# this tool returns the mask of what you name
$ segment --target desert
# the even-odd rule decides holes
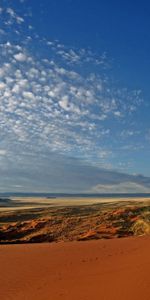
[[[149,253],[150,239],[147,235],[146,237],[138,237],[118,239],[78,242],[32,244],[18,245],[4,245],[0,247],[0,264],[1,268],[0,277],[0,299],[7,300],[24,300],[28,299],[39,300],[60,300],[58,299],[67,300],[90,300],[91,298],[95,300],[99,299],[108,300],[133,300],[150,299],[149,278],[150,258]]]
[[[150,300],[149,278],[150,258],[149,254],[150,240],[149,234],[150,230],[149,219],[150,221],[150,198],[131,199],[127,198],[121,199],[79,199],[71,201],[71,205],[69,205],[69,199],[55,199],[19,198],[1,202],[0,221],[0,264],[1,268],[0,279],[0,299],[5,300],[24,300],[28,299],[39,300],[55,300],[59,299],[66,300],[74,299],[85,300],[96,299],[113,300],[127,299]]]
[[[110,198],[61,198],[56,199],[38,198],[14,198],[1,201],[0,218],[0,244],[48,242],[73,241],[83,241],[95,239],[105,239],[127,237],[137,235],[150,234],[150,226],[149,222],[150,218],[150,198],[130,198],[114,199],[110,197]]]

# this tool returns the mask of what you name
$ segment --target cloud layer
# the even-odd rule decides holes
[[[2,26],[0,30],[1,41],[0,46],[1,57],[0,62],[0,141],[0,159],[1,169],[4,175],[4,181],[3,186],[8,188],[12,172],[14,176],[12,185],[31,188],[34,181],[42,180],[41,188],[56,190],[74,188],[84,191],[88,189],[89,181],[83,173],[80,183],[77,179],[80,173],[80,167],[69,188],[61,183],[51,158],[55,155],[55,161],[63,165],[63,170],[60,170],[60,174],[65,174],[64,178],[73,177],[74,164],[70,165],[70,169],[67,168],[67,159],[73,157],[82,161],[83,165],[89,164],[89,175],[93,167],[114,168],[113,159],[118,155],[115,149],[116,145],[120,154],[130,140],[130,149],[138,145],[136,137],[141,134],[137,127],[134,116],[142,104],[141,90],[129,90],[113,84],[109,77],[109,62],[105,53],[97,54],[88,49],[68,47],[58,41],[47,40],[35,33],[32,25],[29,21],[29,16],[24,12],[20,15],[3,0],[3,5],[0,9],[0,13],[2,17]],[[98,176],[99,180],[94,180],[91,189],[103,190],[102,177]],[[117,167],[121,169],[123,162],[118,162]],[[42,178],[35,175],[41,170]],[[40,156],[40,166],[35,158]],[[51,171],[46,170],[46,165]],[[20,173],[23,179],[19,179]],[[58,181],[52,185],[52,181]],[[32,161],[36,160],[33,166]],[[33,180],[33,173],[36,178]],[[106,182],[109,184],[109,177]],[[30,187],[29,177],[31,181]]]

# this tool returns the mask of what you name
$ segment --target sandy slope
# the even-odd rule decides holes
[[[150,300],[150,237],[139,237],[137,238],[130,238],[82,242],[43,244],[30,244],[20,245],[0,246],[0,299],[3,300],[55,300],[59,299],[66,300],[128,300],[133,300]]]

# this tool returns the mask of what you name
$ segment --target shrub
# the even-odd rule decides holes
[[[150,234],[150,223],[146,221],[142,220],[144,219],[140,219],[136,221],[133,225],[131,229],[134,235],[138,235],[136,236],[141,235]]]

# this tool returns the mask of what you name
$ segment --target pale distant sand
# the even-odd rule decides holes
[[[42,197],[10,197],[12,201],[4,206],[0,206],[0,212],[3,211],[11,211],[23,209],[30,209],[38,207],[38,208],[47,207],[71,206],[86,205],[102,203],[111,203],[127,201],[132,201],[145,202],[150,203],[150,198],[132,197],[126,198],[128,197],[120,198],[100,198],[96,197],[84,198],[83,197],[79,198],[80,197],[62,198],[50,198],[50,199]],[[14,204],[17,203],[17,206]],[[9,205],[12,204],[12,206]]]
[[[142,237],[118,239],[81,242],[42,244],[9,245],[0,246],[0,299],[5,300],[92,300],[150,300],[150,237],[146,237]]]

